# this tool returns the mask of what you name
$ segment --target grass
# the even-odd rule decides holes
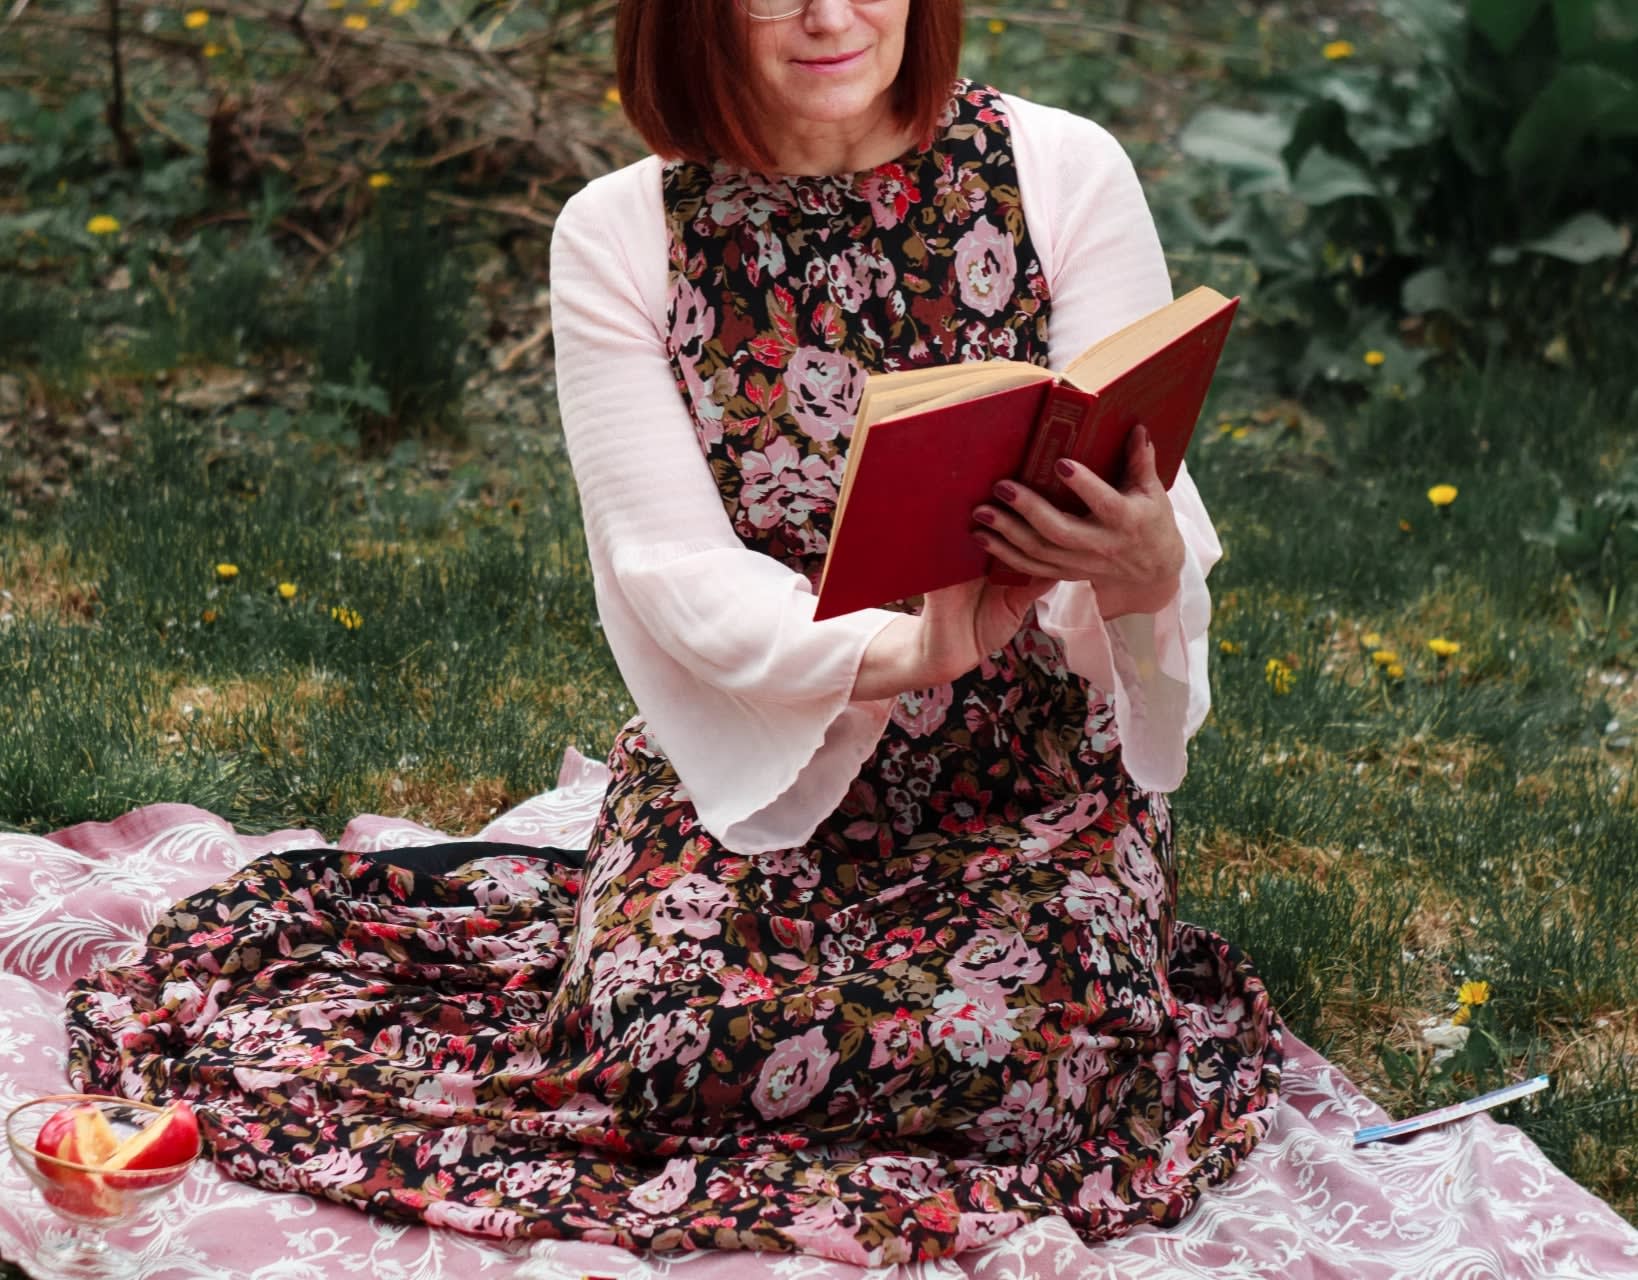
[[[1548,523],[1559,490],[1592,493],[1612,475],[1638,421],[1621,379],[1603,386],[1527,368],[1456,374],[1418,400],[1333,408],[1322,440],[1305,445],[1278,428],[1201,440],[1191,461],[1221,532],[1227,556],[1215,574],[1214,710],[1192,751],[1190,774],[1175,799],[1184,856],[1182,913],[1230,934],[1255,956],[1288,1023],[1399,1114],[1541,1070],[1553,1072],[1556,1087],[1541,1105],[1512,1115],[1558,1162],[1632,1218],[1637,1212],[1638,1099],[1632,1094],[1638,967],[1631,926],[1638,913],[1638,790],[1621,740],[1634,718],[1631,630],[1599,633],[1592,594],[1525,532]],[[1421,1035],[1425,1019],[1449,1020],[1460,982],[1489,982],[1485,1045],[1436,1070]],[[1440,510],[1424,494],[1436,482],[1456,485],[1458,500]],[[1396,679],[1371,656],[1391,648],[1405,672]],[[1286,693],[1270,682],[1270,659],[1292,669]],[[1427,646],[1433,637],[1458,642],[1458,653],[1441,658]]]

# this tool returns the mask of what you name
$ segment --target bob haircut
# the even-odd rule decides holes
[[[748,19],[732,0],[619,0],[615,33],[617,84],[624,113],[655,154],[705,163],[716,161],[755,171],[769,171],[775,162],[759,127],[761,111],[754,87],[745,74]],[[954,90],[962,35],[962,0],[910,0],[903,61],[893,87],[895,117],[919,138],[930,137]]]

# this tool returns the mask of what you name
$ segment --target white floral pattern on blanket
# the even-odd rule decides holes
[[[1518,1130],[1481,1117],[1392,1146],[1352,1149],[1352,1130],[1385,1117],[1337,1068],[1288,1037],[1283,1107],[1273,1131],[1230,1182],[1212,1191],[1184,1224],[1169,1231],[1142,1231],[1089,1249],[1061,1219],[1047,1218],[954,1258],[870,1272],[812,1256],[746,1254],[641,1255],[583,1242],[538,1241],[505,1246],[431,1228],[391,1223],[304,1196],[271,1193],[237,1183],[202,1164],[167,1208],[119,1240],[140,1254],[151,1280],[216,1277],[226,1280],[318,1280],[349,1273],[403,1280],[463,1275],[569,1280],[592,1276],[681,1280],[1093,1280],[1182,1280],[1186,1278],[1344,1276],[1357,1280],[1614,1280],[1638,1276],[1638,1231],[1556,1170]],[[161,805],[43,837],[0,834],[0,1109],[64,1086],[63,992],[75,977],[133,947],[162,908],[272,850],[323,845],[313,831],[242,837],[214,815],[183,806]],[[583,848],[607,778],[602,766],[571,752],[557,786],[497,819],[479,838]],[[0,1168],[0,1255],[27,1268],[55,1220],[8,1157]],[[360,851],[432,843],[447,836],[406,821],[364,816],[350,824],[339,845]]]

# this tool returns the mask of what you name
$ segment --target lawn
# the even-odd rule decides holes
[[[165,194],[108,171],[66,123],[53,169],[12,88],[0,170],[27,178],[1,204],[13,234],[0,268],[0,467],[10,498],[0,509],[0,825],[40,832],[162,800],[199,804],[250,830],[309,825],[334,835],[358,812],[400,814],[461,834],[551,783],[566,746],[599,755],[632,708],[598,630],[540,322],[544,235],[488,208],[456,223],[449,248],[470,271],[423,323],[387,308],[385,338],[460,373],[445,406],[358,377],[352,336],[313,317],[343,308],[358,332],[387,287],[303,277],[286,293],[278,266],[307,252],[263,200],[238,192],[251,217],[161,245]],[[1278,309],[1255,309],[1232,343],[1189,458],[1227,553],[1214,574],[1213,707],[1175,799],[1185,915],[1226,933],[1253,954],[1289,1024],[1398,1115],[1546,1070],[1552,1090],[1507,1112],[1564,1168],[1637,1222],[1638,797],[1631,768],[1638,707],[1632,590],[1638,577],[1638,464],[1638,337],[1631,326],[1630,266],[1623,292],[1585,298],[1576,322],[1599,339],[1530,359],[1501,342],[1478,354],[1411,327],[1383,331],[1380,361],[1358,331],[1331,344],[1339,375],[1294,383],[1280,370]],[[1041,78],[1034,91],[1120,121],[1154,191],[1177,179],[1183,107],[1150,102],[1165,86],[1209,81],[1235,60],[1280,59],[1338,33],[1334,16],[1298,37],[1247,39],[1234,11],[1194,15],[1193,37],[1166,40],[1158,17],[1135,49],[1117,49],[1119,34],[1002,6],[973,17],[974,72]],[[1179,287],[1248,266],[1169,239]],[[84,232],[92,213],[126,198],[148,238]],[[1076,67],[1111,72],[1093,93]]]

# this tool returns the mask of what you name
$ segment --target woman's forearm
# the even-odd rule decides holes
[[[913,668],[918,624],[914,615],[903,615],[896,618],[878,632],[867,645],[860,663],[852,694],[853,701],[872,701],[895,696],[904,691],[918,687]]]

